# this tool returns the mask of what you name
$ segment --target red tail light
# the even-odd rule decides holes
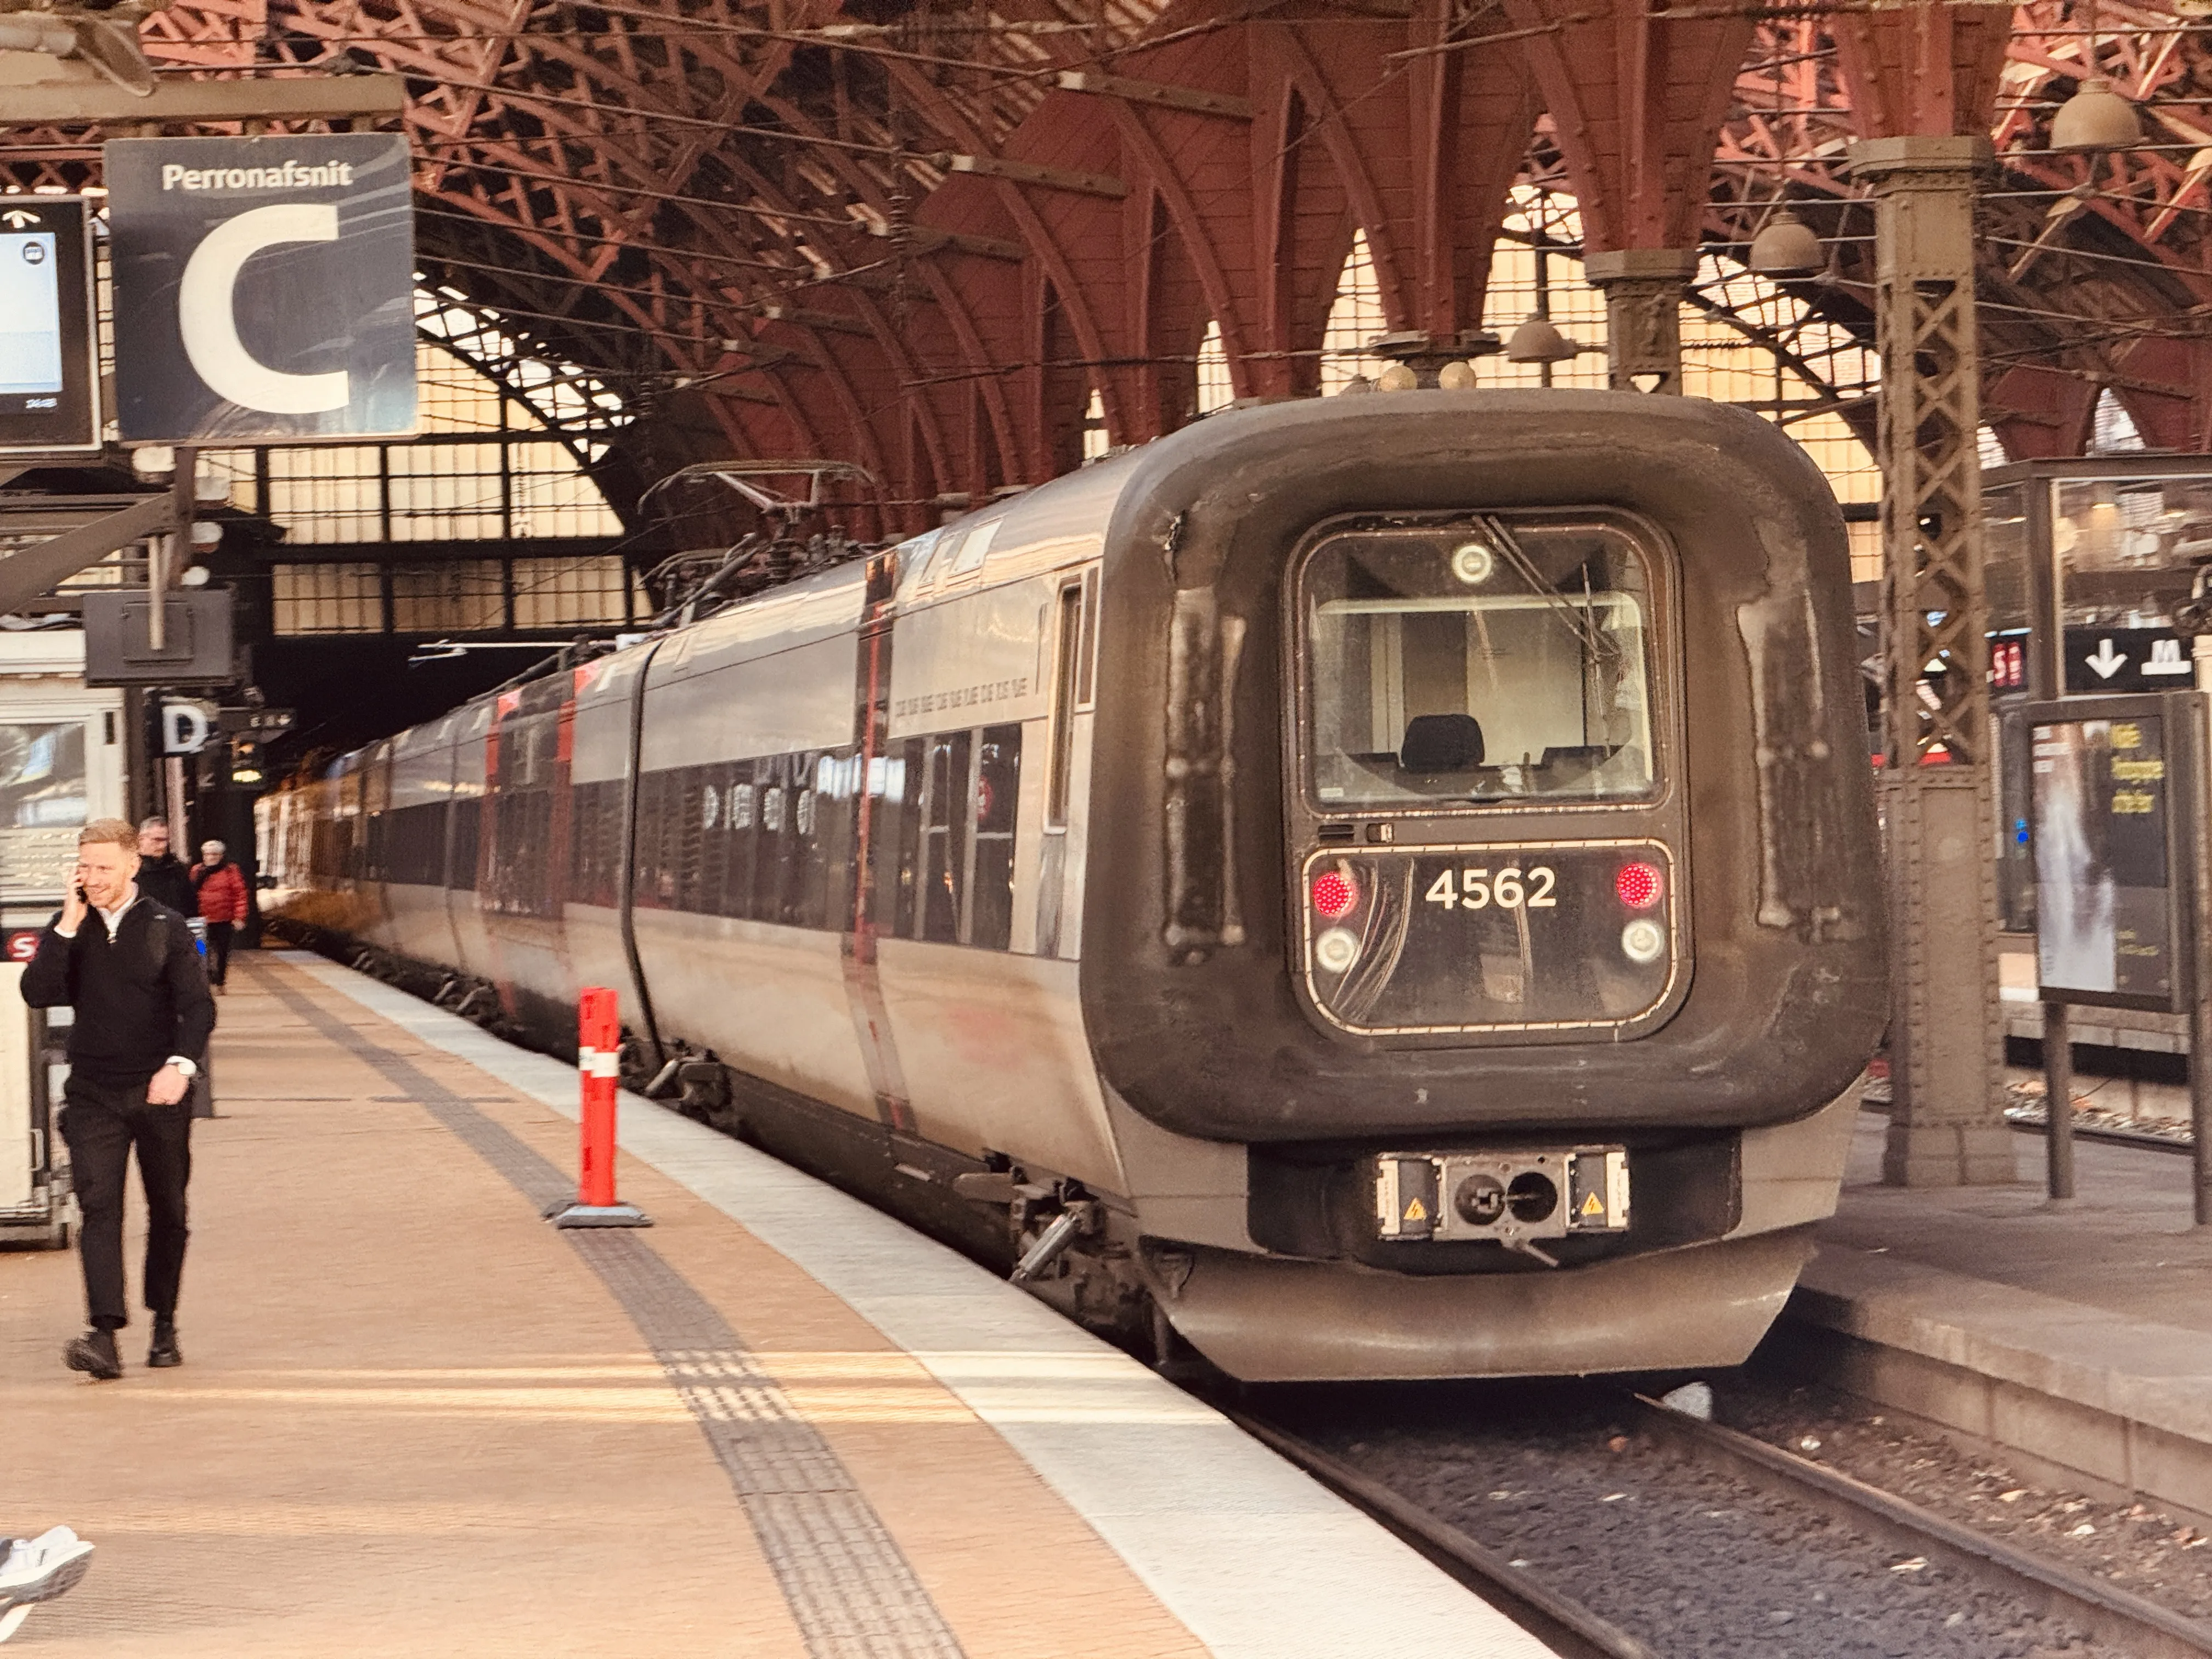
[[[1664,892],[1661,871],[1653,866],[1639,862],[1622,866],[1616,876],[1616,893],[1620,902],[1628,908],[1639,910],[1650,908],[1658,902]]]
[[[1326,921],[1334,921],[1346,915],[1359,902],[1357,884],[1342,873],[1332,869],[1318,876],[1311,884],[1310,897],[1314,908]]]

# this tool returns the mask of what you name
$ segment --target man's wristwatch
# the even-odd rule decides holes
[[[188,1081],[197,1077],[200,1068],[196,1062],[185,1057],[173,1055],[168,1058],[166,1063],[168,1066],[177,1069]]]

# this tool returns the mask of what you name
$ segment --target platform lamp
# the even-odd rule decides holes
[[[2094,3],[2091,0],[2086,9],[2082,65],[2093,72],[2080,80],[2075,93],[2062,105],[2053,119],[2050,134],[2051,147],[2060,151],[2090,153],[2132,148],[2142,143],[2143,135],[2139,114],[2132,104],[2115,92],[2111,79],[2094,71],[2100,63],[2100,46]]]
[[[1817,272],[1826,265],[1826,253],[1816,232],[1785,206],[1774,212],[1753,238],[1746,262],[1752,273],[1771,277]]]
[[[1549,319],[1540,313],[1532,313],[1514,331],[1507,341],[1502,354],[1509,362],[1552,364],[1570,361],[1580,354],[1583,348],[1561,332]]]

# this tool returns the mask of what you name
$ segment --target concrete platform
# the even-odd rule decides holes
[[[10,1654],[211,1656],[656,1654],[885,1659],[1064,1656],[1540,1655],[1547,1650],[1365,1519],[1195,1402],[979,1268],[773,1160],[646,1102],[625,1100],[620,1185],[658,1224],[649,1231],[556,1232],[539,1213],[572,1189],[575,1073],[314,957],[265,952],[238,962],[217,1036],[222,1117],[198,1125],[180,1370],[144,1370],[145,1324],[125,1332],[125,1377],[97,1384],[61,1368],[59,1346],[82,1323],[73,1255],[0,1252],[0,1525],[23,1533],[66,1521],[100,1546],[86,1583],[32,1616]]]
[[[1863,1114],[1842,1202],[1763,1357],[1775,1363],[2002,1449],[2024,1471],[2073,1488],[2141,1498],[2212,1524],[2212,1232],[2194,1230],[2187,1158],[2077,1141],[2077,1206],[2055,1210],[2044,1201],[2042,1139],[2021,1134],[2015,1139],[2021,1186],[1908,1192],[1879,1184],[1884,1118]]]

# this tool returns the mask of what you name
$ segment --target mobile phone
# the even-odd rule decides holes
[[[79,902],[89,904],[88,892],[81,883],[76,885],[75,890],[76,896]]]

